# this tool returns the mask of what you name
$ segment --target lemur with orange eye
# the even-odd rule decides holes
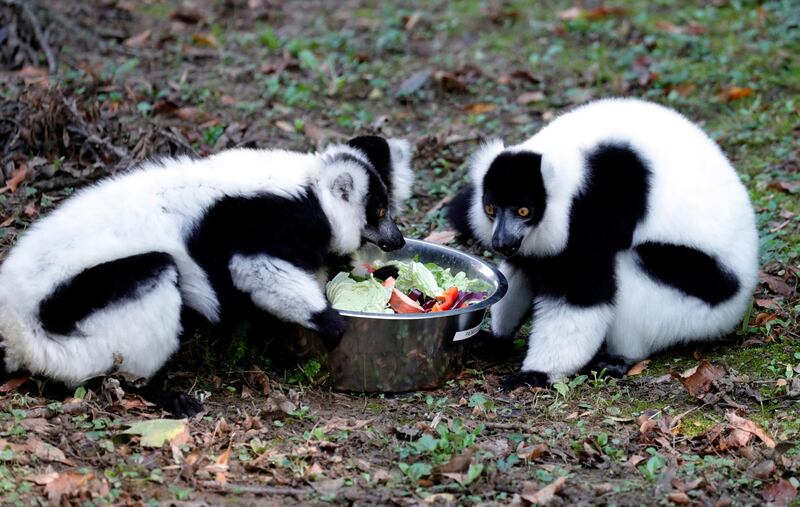
[[[2,339],[0,370],[26,369],[72,386],[116,370],[147,379],[153,377],[180,346],[182,308],[189,308],[214,324],[246,307],[319,332],[329,347],[335,346],[345,329],[344,319],[328,304],[323,287],[329,257],[350,254],[367,239],[386,251],[400,248],[405,242],[391,216],[411,193],[410,145],[405,141],[364,135],[317,153],[242,149],[228,150],[204,159],[170,158],[148,163],[79,191],[25,232],[0,268],[0,335]],[[179,416],[194,415],[202,408],[198,400],[184,393],[156,393],[159,404]]]
[[[758,240],[752,205],[735,171],[715,142],[681,114],[656,104],[630,99],[606,99],[587,104],[559,117],[522,144],[506,147],[499,140],[485,144],[470,162],[471,186],[454,200],[448,213],[455,229],[506,256],[500,268],[510,283],[507,295],[491,309],[493,335],[505,338],[513,336],[526,317],[532,314],[532,330],[521,371],[503,380],[506,390],[522,384],[544,386],[586,368],[621,376],[629,365],[674,344],[719,338],[734,329],[748,308],[757,279]]]

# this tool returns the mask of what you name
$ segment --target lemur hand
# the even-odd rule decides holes
[[[549,388],[551,384],[548,379],[548,377],[545,373],[536,371],[531,371],[529,372],[519,372],[505,376],[501,381],[501,390],[505,392],[511,391],[523,385],[527,385],[531,387],[540,387]]]
[[[312,317],[312,323],[322,339],[324,344],[329,351],[334,349],[339,343],[345,331],[346,323],[343,317],[332,307],[328,306],[325,310],[317,313]]]

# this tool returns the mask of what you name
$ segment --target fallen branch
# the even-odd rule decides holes
[[[57,63],[54,54],[47,41],[47,39],[35,14],[28,3],[17,0],[2,0],[8,5],[13,5],[21,9],[23,13],[30,23],[37,41],[40,47],[45,54],[48,64],[48,70],[51,75],[57,71]]]
[[[287,487],[261,486],[246,485],[226,484],[221,484],[215,481],[209,480],[199,481],[198,484],[206,488],[212,489],[221,493],[229,493],[233,494],[246,493],[257,495],[279,495],[304,496],[312,491],[308,489],[293,488]]]
[[[72,402],[61,405],[59,409],[54,409],[47,406],[34,408],[26,411],[26,418],[41,418],[50,419],[59,415],[64,414],[71,415],[85,412],[89,406],[84,401],[79,401],[77,402]]]

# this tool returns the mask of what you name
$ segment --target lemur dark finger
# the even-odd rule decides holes
[[[189,418],[193,417],[204,410],[203,403],[198,399],[188,393],[172,392],[163,392],[157,396],[154,402],[156,406],[170,413],[173,417],[180,418]]]
[[[324,344],[328,350],[333,350],[340,342],[346,328],[346,323],[343,317],[337,311],[330,307],[316,314],[312,318],[312,322],[323,341]]]
[[[550,383],[548,380],[548,376],[542,372],[533,371],[529,372],[520,372],[511,374],[504,377],[501,381],[500,389],[506,393],[524,385],[527,385],[531,387],[539,387],[550,388]]]
[[[375,278],[383,281],[389,278],[398,278],[399,274],[399,269],[394,265],[388,265],[380,268],[376,270],[372,273]]]

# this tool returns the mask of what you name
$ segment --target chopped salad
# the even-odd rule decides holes
[[[468,277],[463,271],[453,274],[450,268],[444,268],[434,263],[422,263],[415,260],[401,261],[377,262],[354,267],[350,272],[342,271],[326,284],[326,294],[334,309],[375,313],[419,313],[438,312],[461,308],[480,302],[488,296],[491,286],[485,281]]]

